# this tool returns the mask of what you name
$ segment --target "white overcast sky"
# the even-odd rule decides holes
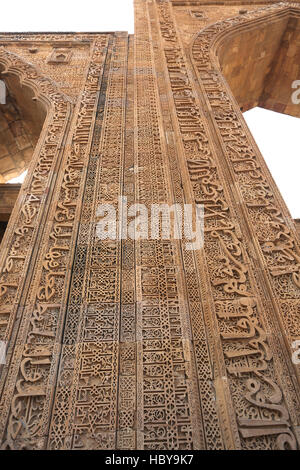
[[[277,184],[293,218],[300,218],[300,119],[271,111],[257,107],[244,113],[244,117],[250,129],[274,179]]]
[[[52,0],[48,3],[40,0],[10,0],[1,2],[0,31],[5,32],[32,31],[73,31],[77,32],[84,31],[126,31],[133,33],[134,29],[133,0]],[[290,210],[294,218],[300,218],[300,138],[300,119],[294,118],[258,108],[256,108],[245,113],[244,115],[248,125]]]

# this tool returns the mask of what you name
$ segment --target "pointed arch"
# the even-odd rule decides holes
[[[46,111],[46,117],[31,160],[26,178],[21,188],[1,243],[0,256],[0,313],[7,310],[11,311],[7,325],[5,320],[1,322],[0,338],[6,342],[9,338],[18,306],[18,302],[24,286],[29,265],[42,225],[42,218],[51,197],[51,193],[62,156],[64,143],[69,127],[69,123],[73,105],[68,97],[59,91],[58,87],[52,80],[45,76],[35,67],[4,47],[0,47],[0,65],[3,69],[2,74],[18,79],[22,87],[26,87],[31,94],[33,100],[42,103]]]

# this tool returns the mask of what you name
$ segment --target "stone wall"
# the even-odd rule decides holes
[[[136,31],[133,37],[126,33],[0,34],[0,63],[7,73],[24,84],[46,111],[25,183],[21,188],[0,247],[0,339],[9,344],[6,364],[0,366],[0,437],[2,449],[176,449],[297,449],[300,442],[299,364],[293,360],[293,341],[299,340],[300,248],[295,226],[246,125],[240,109],[241,102],[252,103],[261,93],[263,82],[284,33],[284,27],[300,17],[298,5],[227,2],[223,5],[191,1],[135,0]],[[204,204],[205,224],[204,247],[193,251],[186,248],[188,237],[163,239],[160,223],[158,239],[126,236],[103,240],[98,237],[99,205],[108,204],[121,215],[120,197],[126,197],[128,206],[137,202],[149,210],[155,204]],[[239,60],[263,74],[249,81]],[[258,39],[259,48],[249,44],[249,58],[246,53],[249,37]],[[231,76],[234,84],[231,90],[223,72]],[[126,224],[122,222],[117,231],[123,235]],[[265,47],[269,58],[260,60]]]

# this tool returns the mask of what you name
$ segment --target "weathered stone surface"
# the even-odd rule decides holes
[[[300,6],[296,3],[192,1],[135,0],[136,30],[133,36],[126,33],[0,34],[0,65],[11,96],[7,107],[0,110],[0,171],[3,184],[10,172],[28,169],[28,175],[18,194],[0,249],[0,340],[9,343],[5,364],[0,365],[0,437],[2,449],[297,449],[300,444],[300,367],[294,359],[294,342],[300,339],[300,268],[299,223],[294,223],[244,121],[241,109],[259,105],[298,116],[299,109],[290,103],[291,81],[298,79]],[[187,251],[185,239],[133,239],[99,240],[96,228],[99,204],[111,204],[118,214],[120,197],[126,196],[128,205],[139,203],[150,209],[152,204],[204,204],[205,240],[203,249]],[[1,184],[3,213],[13,205],[13,189]],[[23,106],[35,96],[34,108]]]

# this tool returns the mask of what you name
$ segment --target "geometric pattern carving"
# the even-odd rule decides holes
[[[272,4],[262,7],[252,5],[247,12],[222,21],[210,23],[210,5],[191,10],[190,2],[137,0],[135,7],[136,29],[134,37],[123,33],[25,34],[1,35],[0,62],[8,73],[17,75],[47,107],[47,117],[28,172],[26,183],[22,187],[0,249],[0,340],[8,342],[7,361],[0,371],[0,441],[3,449],[118,449],[122,450],[257,449],[299,449],[299,367],[292,363],[290,343],[299,338],[299,239],[289,215],[254,143],[219,66],[218,51],[224,37],[282,17],[299,18],[298,5]],[[118,198],[126,196],[129,205],[140,202],[150,209],[152,204],[204,204],[205,213],[205,242],[202,250],[186,251],[184,240],[118,240],[98,240],[96,227],[98,206],[110,202],[118,213]],[[59,86],[28,61],[28,49],[35,47],[32,58],[47,50],[43,60],[55,74],[72,67],[82,45],[89,46],[90,56],[82,61],[82,87],[71,99],[59,91]],[[183,17],[194,24],[199,20],[199,32],[188,48],[181,22]],[[223,5],[223,15],[228,17],[232,7]],[[9,41],[17,49],[18,54],[7,51]]]

